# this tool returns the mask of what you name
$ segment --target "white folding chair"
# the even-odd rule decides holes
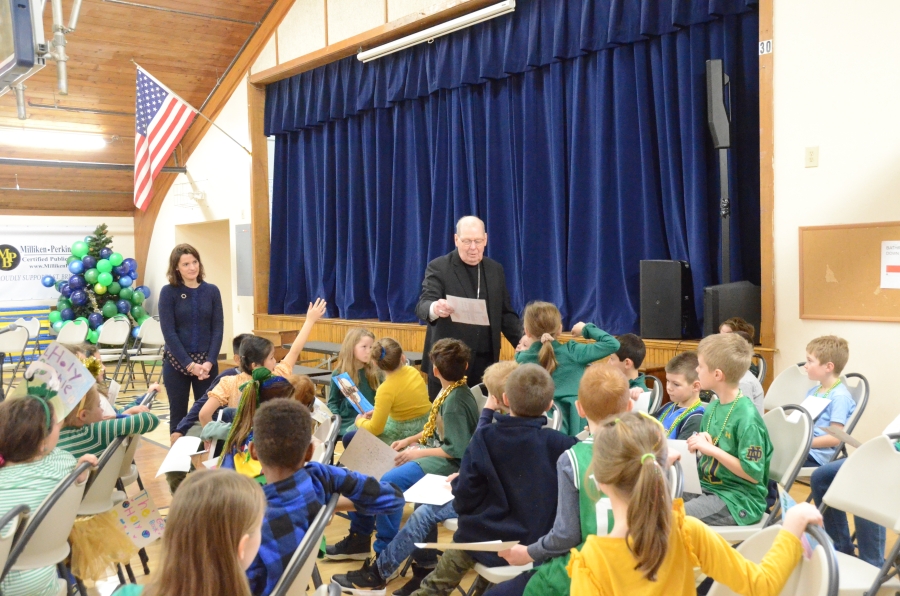
[[[158,362],[160,366],[160,378],[162,374],[162,365],[163,351],[165,342],[159,321],[154,318],[149,318],[141,325],[137,343],[135,349],[126,351],[128,370],[128,379],[125,384],[125,389],[128,389],[129,384],[134,385],[134,363],[138,362],[141,366],[145,382],[148,387]],[[146,365],[149,361],[153,364],[149,377],[146,371]]]
[[[328,431],[321,443],[317,449],[318,459],[314,453],[313,460],[323,464],[329,464],[332,462],[335,449],[341,424],[341,418],[338,414],[333,414],[330,420]]]
[[[673,499],[681,498],[683,496],[684,482],[684,473],[680,461],[676,461],[673,465],[669,467],[668,474],[668,479]]]
[[[763,356],[755,352],[752,357],[752,362],[756,364],[757,368],[757,372],[756,376],[760,384],[763,384],[767,375],[768,364]]]
[[[652,375],[645,375],[645,378],[653,379],[653,387],[650,388],[650,398],[648,412],[651,413],[655,412],[662,406],[663,390],[663,385],[659,379]]]
[[[78,345],[84,343],[89,331],[89,325],[81,321],[71,321],[63,326],[60,330],[57,336],[56,341],[63,344]]]
[[[823,498],[823,504],[883,526],[895,532],[900,532],[900,502],[897,497],[900,492],[900,454],[895,447],[896,436],[890,437],[882,435],[868,441],[852,452],[835,477]],[[893,545],[881,569],[852,556],[841,553],[837,554],[840,571],[840,595],[878,594],[880,588],[887,588],[894,592],[900,589],[900,582],[896,576],[900,571],[900,539]]]
[[[543,428],[547,428],[559,431],[562,425],[562,414],[559,408],[555,402],[552,402],[550,407],[546,414],[547,422]]]
[[[19,505],[13,508],[0,518],[0,574],[2,574],[7,562],[12,547],[19,535],[24,528],[30,509],[27,505]],[[4,534],[3,528],[9,524],[9,527]],[[0,583],[4,579],[4,575],[0,575]]]
[[[805,398],[807,393],[816,383],[809,379],[804,368],[805,363],[800,363],[788,367],[775,377],[765,395],[764,402],[764,409],[768,411],[784,405],[800,405]]]
[[[126,347],[129,336],[131,332],[131,325],[128,319],[122,315],[108,320],[103,324],[97,342],[97,346],[116,346],[113,348],[100,348],[100,358],[103,363],[112,362],[116,362],[116,366],[111,378],[118,380],[118,376],[120,368],[123,363],[126,356]]]
[[[469,388],[473,395],[479,412],[483,409],[486,403],[488,396],[486,386],[482,383],[481,383]]]
[[[308,529],[271,594],[273,596],[306,596],[308,588],[313,576],[317,555],[324,532],[334,513],[340,495],[335,493],[319,511],[310,524]],[[326,593],[331,593],[332,588],[326,588]]]
[[[124,492],[116,490],[116,485],[122,470],[128,445],[126,443],[127,437],[118,437],[106,448],[99,459],[98,465],[88,481],[84,496],[78,510],[78,516],[87,516],[105,513],[124,500]]]
[[[25,356],[25,352],[29,339],[29,334],[27,329],[22,326],[17,326],[17,328],[0,334],[0,353],[2,353],[2,359],[0,359],[0,366],[3,372],[12,371],[8,382],[4,382],[5,387],[0,385],[0,393],[6,394],[12,386],[20,370],[24,373],[25,367],[24,362]],[[17,355],[18,359],[13,361]]]
[[[14,322],[21,327],[25,327],[28,332],[29,339],[32,343],[32,355],[37,356],[40,350],[39,344],[39,340],[41,325],[40,320],[36,317],[32,317],[28,319],[21,317]]]
[[[800,469],[807,457],[812,442],[813,426],[812,420],[808,412],[800,406],[787,405],[770,411],[763,417],[773,448],[768,477],[789,491]],[[780,505],[776,502],[770,513],[764,513],[760,521],[755,524],[744,526],[710,526],[728,541],[737,542],[747,539],[757,531],[770,525],[778,519]],[[794,421],[786,412],[795,412],[799,414]]]
[[[839,575],[838,562],[832,542],[821,527],[809,525],[805,531],[818,543],[809,561],[802,557],[799,563],[790,576],[779,596],[839,596]],[[738,552],[752,562],[759,563],[768,552],[781,529],[781,525],[774,525],[757,532],[737,547]],[[736,596],[736,592],[717,582],[709,589],[708,596]]]

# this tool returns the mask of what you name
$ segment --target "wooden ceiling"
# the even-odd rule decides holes
[[[134,164],[135,61],[197,109],[202,106],[271,5],[273,0],[137,0],[128,3],[117,0],[84,0],[76,30],[67,35],[68,73],[68,96],[58,95],[56,65],[53,61],[26,82],[27,120],[17,119],[15,97],[11,91],[0,97],[0,127],[103,134],[108,145],[95,151],[67,151],[13,147],[0,144],[0,156],[33,159]],[[39,214],[43,212],[133,214],[133,171],[12,166],[0,165],[0,213]],[[48,0],[44,13],[45,37],[52,38],[52,18]],[[65,18],[68,23],[72,0],[63,0]],[[52,110],[54,105],[86,111]],[[90,113],[86,110],[121,113]]]

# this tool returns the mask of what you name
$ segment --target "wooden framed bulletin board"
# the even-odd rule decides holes
[[[895,241],[900,245],[900,222],[876,223],[805,227],[799,228],[799,249],[800,319],[815,319],[877,321],[900,321],[900,289],[882,288],[882,242]]]

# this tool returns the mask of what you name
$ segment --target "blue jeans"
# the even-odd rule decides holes
[[[349,514],[351,519],[350,532],[366,535],[371,535],[373,528],[376,529],[376,539],[373,546],[376,555],[380,554],[394,538],[399,531],[402,520],[403,510],[399,509],[396,513],[373,516],[359,514],[354,512]],[[381,481],[391,483],[398,487],[401,491],[405,491],[425,476],[424,470],[413,460],[391,470],[382,476]]]
[[[399,568],[408,557],[418,550],[414,545],[415,543],[427,542],[429,534],[436,533],[437,525],[445,520],[457,517],[452,500],[443,506],[423,505],[417,508],[402,529],[379,555],[376,561],[379,572],[383,578],[388,578]]]
[[[868,563],[879,568],[883,565],[886,535],[885,528],[855,515],[855,524],[859,558]],[[829,507],[823,513],[825,529],[834,542],[835,550],[850,555],[855,555],[848,525],[847,514],[842,511]],[[812,496],[817,506],[821,505],[823,497],[832,483],[836,475],[846,459],[841,459],[823,465],[813,472],[811,479]]]
[[[350,430],[342,436],[342,442],[345,449],[347,448],[355,435],[357,431],[354,427],[354,430]]]

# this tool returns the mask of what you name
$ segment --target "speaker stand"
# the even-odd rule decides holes
[[[721,283],[726,284],[731,282],[730,266],[730,219],[731,211],[729,191],[728,160],[728,148],[719,148],[720,209],[721,227]]]

